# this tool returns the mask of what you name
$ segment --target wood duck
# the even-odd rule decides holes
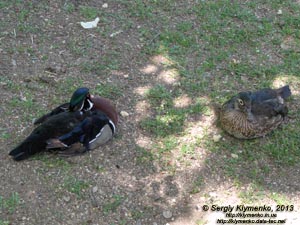
[[[288,109],[284,101],[292,94],[288,85],[277,89],[266,88],[255,92],[241,92],[235,96],[234,96],[228,101],[224,103],[220,111],[220,122],[223,129],[236,138],[245,139],[250,139],[264,136],[282,124],[288,113]]]
[[[62,112],[71,111],[81,111],[83,112],[91,110],[91,111],[98,110],[99,110],[105,113],[113,122],[116,125],[118,121],[118,115],[116,110],[111,101],[105,98],[98,96],[94,96],[89,93],[89,89],[84,87],[82,88],[78,88],[73,94],[71,98],[70,102],[62,104],[54,109],[49,113],[42,116],[33,123],[36,125],[42,123],[46,120],[50,118],[52,116],[58,114]]]
[[[64,149],[68,148],[75,143],[82,143],[87,150],[94,149],[107,142],[114,134],[116,130],[116,125],[118,121],[118,115],[115,108],[108,99],[97,96],[93,96],[89,94],[89,89],[85,88],[79,88],[74,93],[69,103],[62,104],[47,114],[35,121],[35,124],[40,124],[23,142],[9,153],[17,161],[28,158],[29,156],[47,149]]]

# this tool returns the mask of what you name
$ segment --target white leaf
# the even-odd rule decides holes
[[[89,29],[97,27],[97,25],[99,21],[99,17],[97,17],[94,21],[84,22],[80,22],[81,26],[86,29]]]

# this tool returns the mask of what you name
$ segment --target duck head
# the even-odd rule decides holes
[[[70,101],[69,106],[69,110],[72,111],[86,111],[90,110],[93,106],[94,105],[92,101],[91,100],[91,96],[88,88],[82,87],[83,88],[78,88],[73,94]]]
[[[239,111],[243,113],[247,116],[250,121],[253,119],[253,115],[251,111],[252,109],[252,105],[251,92],[241,92],[232,100],[234,100],[233,105],[235,110]]]

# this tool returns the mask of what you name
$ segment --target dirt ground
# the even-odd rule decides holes
[[[156,114],[147,98],[147,91],[158,84],[163,85],[172,91],[181,90],[180,82],[169,58],[158,50],[152,52],[151,48],[163,32],[162,25],[163,21],[148,19],[146,5],[142,6],[125,1],[55,1],[12,1],[0,1],[0,32],[0,94],[1,98],[0,177],[0,224],[25,225],[51,224],[148,225],[187,225],[216,224],[217,219],[225,218],[225,213],[202,209],[203,205],[236,206],[240,204],[257,206],[266,205],[275,210],[277,204],[287,206],[294,205],[294,211],[278,212],[276,219],[286,219],[286,224],[300,224],[300,168],[299,163],[281,166],[271,159],[258,157],[248,164],[237,163],[242,145],[220,131],[215,122],[216,118],[213,113],[194,114],[186,118],[180,128],[180,132],[174,131],[175,145],[185,145],[205,137],[209,140],[218,139],[218,134],[222,133],[222,139],[227,146],[236,145],[237,152],[211,150],[197,144],[192,147],[193,155],[187,153],[179,156],[178,151],[167,150],[165,140],[144,129],[140,122],[148,118],[154,118]],[[7,153],[28,135],[33,128],[32,120],[61,103],[68,101],[73,91],[80,86],[90,87],[91,93],[102,94],[112,99],[120,114],[117,134],[114,139],[101,148],[76,157],[62,157],[54,154],[44,153],[21,162],[14,162]],[[181,96],[174,100],[174,105],[179,109],[183,109],[196,101],[184,91]],[[92,20],[94,14],[100,17],[97,28],[88,30],[81,27],[79,22]],[[181,21],[194,20],[193,15],[174,13],[170,27]],[[259,187],[255,182],[262,177],[258,173],[248,176],[248,172],[256,167],[264,170],[264,165],[268,165],[268,170],[264,175]],[[188,70],[196,70],[198,66],[192,55],[187,60]],[[177,4],[175,8],[193,4],[193,1],[165,1],[169,4]],[[232,163],[239,175],[239,179],[235,179],[225,162]],[[264,140],[250,143],[253,147]],[[275,63],[281,59],[274,57]],[[173,15],[170,9],[167,15]]]

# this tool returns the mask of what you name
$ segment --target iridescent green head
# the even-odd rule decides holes
[[[69,110],[71,111],[75,111],[88,110],[92,107],[92,103],[90,100],[90,96],[89,89],[84,87],[82,88],[78,88],[73,94],[70,101],[69,106]]]

